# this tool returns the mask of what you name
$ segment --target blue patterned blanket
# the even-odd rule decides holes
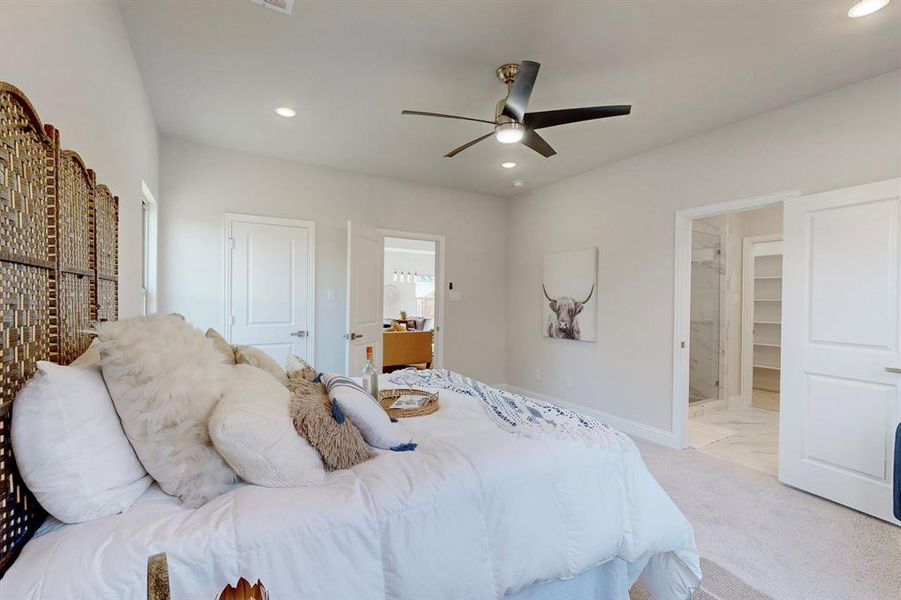
[[[432,387],[449,390],[479,399],[488,414],[497,425],[510,432],[528,435],[547,435],[564,438],[580,437],[591,443],[602,439],[610,441],[611,436],[631,446],[631,440],[624,434],[613,428],[577,411],[565,408],[553,403],[538,400],[495,388],[455,372],[446,370],[424,370],[407,369],[389,374],[389,381],[398,385]]]

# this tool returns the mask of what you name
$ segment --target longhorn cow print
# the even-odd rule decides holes
[[[593,284],[586,298],[580,302],[571,297],[565,296],[551,299],[543,283],[543,291],[553,315],[548,316],[547,331],[548,337],[577,340],[581,339],[581,334],[577,318],[593,294],[594,288]]]

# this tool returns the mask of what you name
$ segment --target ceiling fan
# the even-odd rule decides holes
[[[533,112],[526,111],[535,81],[540,67],[539,63],[526,60],[519,64],[512,63],[501,65],[496,72],[498,80],[507,86],[507,96],[498,101],[495,112],[495,121],[438,113],[408,110],[403,110],[402,114],[465,120],[490,124],[494,126],[493,131],[448,152],[444,157],[451,158],[470,147],[494,135],[499,142],[507,144],[519,142],[547,158],[556,154],[555,150],[538,134],[536,130],[570,123],[631,114],[631,105],[621,105],[589,107]]]

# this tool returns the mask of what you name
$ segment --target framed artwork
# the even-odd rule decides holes
[[[596,298],[598,263],[598,249],[595,247],[581,250],[546,254],[543,259],[542,290],[542,335],[546,337],[591,342],[597,341],[597,302]]]

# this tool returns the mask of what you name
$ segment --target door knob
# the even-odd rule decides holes
[[[344,335],[345,339],[352,340],[358,339],[363,337],[363,335],[358,333],[352,332]]]
[[[305,330],[300,330],[293,332],[289,335],[302,338],[307,336],[308,332]]]
[[[890,373],[896,373],[901,374],[901,367],[886,367],[885,370]]]

